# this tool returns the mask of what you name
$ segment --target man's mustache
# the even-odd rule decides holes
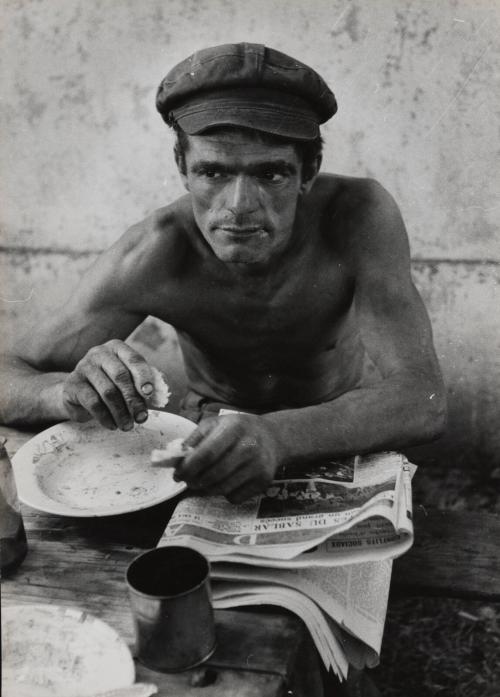
[[[247,229],[258,229],[266,227],[263,222],[249,217],[232,217],[218,220],[211,222],[210,226],[213,228],[224,228]]]

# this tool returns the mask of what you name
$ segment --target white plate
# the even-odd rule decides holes
[[[173,469],[152,466],[150,460],[151,449],[163,447],[174,438],[186,437],[197,427],[190,420],[168,413],[151,410],[147,422],[128,432],[106,430],[94,421],[83,423],[65,422],[52,427],[37,435],[21,447],[12,460],[19,497],[25,503],[38,510],[61,515],[84,517],[115,515],[147,508],[173,497],[185,489],[187,485],[173,481]]]
[[[6,697],[89,697],[98,693],[132,685],[135,679],[135,667],[130,651],[117,632],[104,622],[84,612],[59,606],[39,605],[2,607],[2,694]]]

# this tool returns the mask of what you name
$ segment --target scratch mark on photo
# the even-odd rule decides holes
[[[8,303],[25,303],[32,299],[34,293],[34,289],[32,288],[29,294],[26,298],[22,299],[9,299],[5,298],[2,296],[0,296],[0,300],[3,302]]]
[[[429,127],[428,136],[436,128],[453,105],[464,91],[478,65],[483,58],[487,52],[491,47],[492,43],[490,42],[483,51],[478,58],[474,64],[467,77],[458,91],[443,110],[438,118],[430,128]]]

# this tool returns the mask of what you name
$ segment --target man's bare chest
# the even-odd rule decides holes
[[[157,308],[163,319],[175,326],[205,351],[212,353],[229,352],[262,357],[290,356],[295,353],[320,352],[333,344],[352,302],[353,289],[351,280],[345,270],[326,267],[294,269],[294,277],[277,283],[237,282],[202,275],[186,284],[183,293],[179,287],[171,294],[164,308]]]

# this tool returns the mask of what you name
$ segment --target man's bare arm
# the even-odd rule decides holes
[[[276,428],[280,438],[286,445],[286,459],[290,461],[305,461],[320,457],[337,456],[388,449],[398,449],[436,439],[444,429],[446,412],[444,388],[433,344],[430,322],[422,301],[411,279],[408,239],[400,213],[391,196],[379,185],[374,182],[368,185],[368,211],[362,220],[355,220],[352,233],[351,256],[355,274],[355,307],[363,341],[368,354],[378,368],[381,379],[373,385],[348,392],[329,403],[304,409],[269,414],[265,418]]]
[[[94,417],[110,428],[133,426],[133,417],[145,410],[144,394],[137,393],[138,387],[151,382],[150,368],[141,356],[122,342],[145,317],[134,306],[134,286],[136,279],[134,261],[137,232],[131,231],[111,249],[104,253],[84,276],[72,296],[60,307],[46,314],[20,338],[14,350],[1,356],[1,373],[3,389],[0,394],[0,418],[7,424],[32,423],[73,418],[84,420]]]

